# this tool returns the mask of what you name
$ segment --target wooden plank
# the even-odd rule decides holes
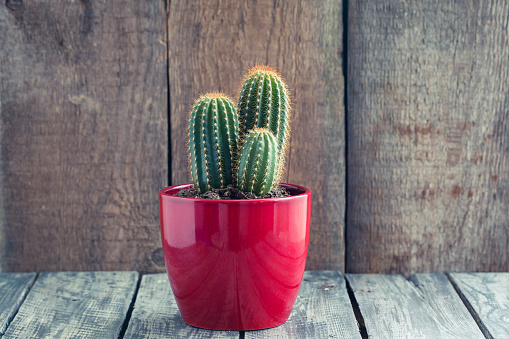
[[[114,0],[53,1],[36,0],[32,1],[9,1],[0,5],[0,161],[2,214],[0,223],[5,241],[0,251],[0,264],[6,271],[119,270],[159,271],[164,269],[158,226],[158,190],[167,183],[167,142],[166,13],[164,0],[147,2]]]
[[[122,327],[137,286],[138,272],[54,272],[52,273],[41,273],[2,339],[20,338],[117,338]]]
[[[216,331],[201,329],[187,325],[183,320],[178,309],[166,273],[160,274],[149,274],[143,276],[136,300],[131,318],[126,332],[124,338],[128,339],[143,338],[239,338],[239,332],[231,331]]]
[[[343,239],[345,204],[345,177],[344,84],[342,64],[342,1],[290,1],[262,0],[255,3],[249,0],[237,1],[201,0],[197,1],[171,1],[168,20],[169,34],[169,63],[172,172],[172,183],[177,184],[189,182],[186,140],[187,116],[192,104],[199,94],[211,91],[223,91],[236,99],[243,75],[251,67],[257,64],[267,64],[275,68],[283,75],[289,88],[292,100],[291,125],[292,131],[284,181],[308,186],[313,192],[311,228],[307,269],[323,269],[344,270]]]
[[[461,323],[454,325],[447,321],[451,319],[463,319],[462,314],[454,315],[454,309],[449,310],[449,305],[441,302],[448,297],[444,295],[436,296],[429,301],[426,293],[422,293],[415,285],[408,281],[401,275],[351,274],[347,274],[347,278],[353,291],[363,317],[368,336],[373,338],[476,338],[480,334],[474,327],[472,333],[460,327]],[[456,295],[449,287],[436,287],[437,292],[443,293],[448,291]],[[442,280],[434,279],[438,283],[446,283]],[[455,303],[460,308],[465,306]]]
[[[402,273],[407,276],[415,272],[446,271],[509,271],[508,233],[509,213],[509,141],[507,130],[509,123],[509,96],[507,90],[509,75],[509,49],[507,23],[509,16],[509,2],[497,0],[478,1],[352,0],[349,4],[348,61],[348,152],[347,271],[354,273]]]
[[[0,338],[4,334],[6,330],[25,298],[36,277],[36,273],[0,273]]]
[[[439,273],[434,273],[430,274],[415,274],[410,279],[415,285],[427,304],[429,304],[435,312],[438,321],[449,330],[450,337],[476,339],[484,339],[484,336],[452,285],[445,274]]]
[[[461,297],[478,323],[481,329],[487,338],[505,338],[509,337],[509,273],[496,273],[450,273],[450,276]]]
[[[340,273],[332,271],[306,271],[300,288],[299,295],[289,318],[285,324],[271,329],[256,331],[249,331],[245,333],[245,338],[343,338],[361,338],[359,328],[347,293],[345,280]]]

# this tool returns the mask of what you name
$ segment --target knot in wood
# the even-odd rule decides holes
[[[22,0],[6,0],[6,5],[10,10],[15,11],[21,8],[22,6]]]

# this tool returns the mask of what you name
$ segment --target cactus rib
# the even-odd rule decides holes
[[[283,168],[283,163],[290,131],[289,128],[289,119],[290,103],[286,88],[279,74],[274,70],[266,66],[258,66],[250,70],[246,76],[240,91],[238,103],[239,125],[240,130],[239,132],[240,140],[243,140],[249,131],[255,128],[266,128],[272,132],[277,140],[278,146],[277,159],[281,164],[278,168]]]
[[[272,187],[277,184],[278,174],[280,171],[278,167],[277,154],[278,150],[277,141],[272,132],[264,128],[255,128],[246,136],[241,153],[238,172],[238,185],[240,189],[246,192],[251,192],[259,196],[269,192]]]
[[[236,110],[231,100],[221,93],[209,93],[199,98],[195,104],[191,112],[189,124],[189,144],[191,172],[192,180],[196,190],[200,193],[204,193],[212,188],[223,188],[233,183],[233,162],[237,153],[238,135],[238,121],[236,117]]]

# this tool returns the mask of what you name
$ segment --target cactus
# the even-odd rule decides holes
[[[242,190],[262,196],[279,183],[282,172],[287,142],[289,135],[289,115],[290,105],[286,87],[276,71],[266,66],[256,66],[247,74],[240,91],[238,105],[239,115],[230,99],[219,93],[211,93],[200,97],[196,102],[190,114],[189,127],[189,150],[191,175],[194,188],[201,194],[216,188],[224,188],[232,183]],[[243,143],[241,155],[237,153]]]
[[[279,74],[271,68],[266,66],[258,66],[251,69],[246,76],[240,91],[238,103],[239,125],[239,137],[242,143],[242,141],[250,130],[256,128],[266,128],[272,132],[277,139],[278,147],[278,157],[279,167],[282,168],[286,151],[286,147],[289,136],[289,119],[290,103],[286,88]]]
[[[259,196],[269,192],[272,187],[279,182],[278,177],[280,171],[278,167],[277,146],[277,141],[272,132],[267,129],[261,128],[256,128],[250,132],[244,140],[242,150],[239,161],[238,176],[238,187],[245,192],[251,192]]]
[[[210,93],[200,97],[195,103],[190,115],[189,126],[189,150],[192,181],[195,188],[199,193],[203,193],[213,188],[223,188],[234,183],[234,166],[238,142],[238,122],[236,109],[231,100],[221,93]]]

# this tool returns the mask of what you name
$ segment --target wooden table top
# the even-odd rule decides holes
[[[509,273],[449,273],[414,274],[409,280],[400,275],[346,274],[346,278],[336,271],[306,271],[297,300],[289,320],[281,326],[267,330],[235,332],[203,330],[186,325],[179,314],[166,274],[149,274],[141,276],[136,272],[68,272],[28,273],[0,273],[0,335],[2,339],[15,338],[274,338],[509,338]]]

